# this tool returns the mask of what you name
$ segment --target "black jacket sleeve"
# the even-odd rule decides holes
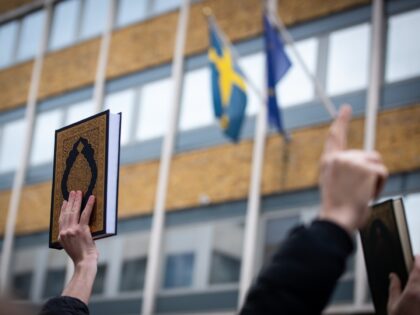
[[[308,227],[299,227],[294,229],[270,262],[262,271],[254,284],[249,291],[240,314],[244,315],[299,314],[320,314],[330,299],[337,281],[345,269],[346,259],[353,250],[353,243],[348,233],[334,223],[323,221],[315,221]]]
[[[39,314],[40,315],[89,315],[89,310],[86,304],[80,300],[76,298],[67,296],[59,296],[61,297],[56,297],[49,300],[44,304]]]

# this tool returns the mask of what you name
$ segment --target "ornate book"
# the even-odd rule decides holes
[[[82,207],[82,212],[90,195],[95,195],[95,205],[91,216],[90,227],[94,239],[115,235],[117,231],[116,227],[117,219],[120,140],[121,113],[111,114],[108,110],[55,131],[55,143],[50,222],[49,248],[62,248],[58,241],[59,227],[58,222],[63,201],[68,199],[70,191],[82,190],[83,194]]]
[[[413,264],[413,255],[402,197],[397,199],[391,199],[373,206],[369,219],[365,227],[361,231],[361,237],[366,266],[371,294],[377,315],[387,315],[387,307],[389,284],[389,274],[392,272],[397,274],[403,286],[407,283],[408,276]]]

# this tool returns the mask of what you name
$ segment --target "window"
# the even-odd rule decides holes
[[[70,124],[74,123],[90,116],[94,114],[93,102],[90,100],[72,105],[68,108],[67,113],[65,124],[66,126]]]
[[[153,12],[158,14],[166,12],[174,9],[181,6],[181,0],[156,0],[154,1]]]
[[[124,26],[143,19],[146,17],[146,12],[148,4],[148,0],[120,0],[118,10],[117,21],[116,23],[118,27]]]
[[[204,126],[209,125],[213,122],[213,109],[210,82],[210,71],[208,67],[186,73],[184,85],[184,89],[182,103],[180,121],[180,130],[182,131]]]
[[[0,172],[7,172],[12,171],[16,169],[20,160],[23,148],[25,128],[25,122],[23,118],[21,119],[12,121],[5,124],[2,130],[0,156]]]
[[[55,130],[60,128],[62,125],[62,109],[57,109],[55,110],[39,113],[36,119],[34,134],[31,157],[31,165],[36,165],[52,161],[53,160],[54,152]]]
[[[292,63],[291,67],[284,77],[276,87],[277,97],[280,106],[285,107],[313,100],[314,94],[314,87],[311,81],[307,76],[295,56],[291,51],[289,47],[286,47],[286,52]],[[296,43],[296,48],[311,73],[314,74],[316,70],[317,53],[318,43],[317,39],[311,38]]]
[[[193,283],[194,253],[184,253],[182,254],[171,254],[166,257],[164,282],[163,287],[166,289],[185,287],[190,287]]]
[[[18,273],[13,276],[13,283],[14,293],[18,298],[23,299],[29,299],[32,282],[33,274],[31,271],[28,271],[24,272]]]
[[[19,25],[18,21],[13,21],[6,24],[0,26],[0,68],[6,67],[13,62],[15,50],[17,34]]]
[[[420,9],[409,12],[393,16],[389,19],[386,68],[386,82],[392,82],[418,76],[420,76],[420,42],[417,40],[418,36],[418,30],[420,26]]]
[[[47,273],[43,295],[44,298],[48,298],[59,295],[63,290],[65,281],[66,271],[63,267],[62,269],[51,269],[47,271]]]
[[[108,109],[113,113],[122,112],[121,139],[121,144],[123,145],[128,143],[130,139],[131,123],[133,115],[132,114],[134,101],[135,91],[133,90],[127,90],[111,94],[106,97],[105,106]]]
[[[331,95],[335,95],[366,88],[368,77],[368,72],[370,33],[370,25],[366,23],[334,32],[330,35],[329,54],[329,61],[327,72],[327,92]]]
[[[101,34],[104,29],[107,22],[109,4],[109,0],[84,0],[84,11],[82,23],[81,36],[84,39],[93,37]]]
[[[53,21],[51,29],[50,41],[49,46],[50,49],[57,49],[71,44],[75,41],[77,33],[78,22],[78,18],[80,10],[80,0],[70,0],[57,3],[54,9]]]
[[[236,283],[239,281],[240,269],[240,259],[237,258],[225,253],[214,251],[212,254],[210,281],[209,280],[210,284],[231,283]]]
[[[144,85],[141,92],[141,101],[139,115],[137,119],[138,123],[137,127],[136,136],[137,140],[146,140],[163,136],[169,122],[168,120],[171,106],[172,106],[172,99],[173,91],[172,78],[166,78],[166,79],[155,81]]]
[[[147,265],[147,259],[144,257],[137,258],[131,259],[124,261],[122,269],[122,274],[120,284],[120,291],[131,291],[142,290],[144,286],[146,265]]]
[[[242,57],[240,61],[240,66],[245,75],[252,80],[256,87],[262,94],[264,90],[265,60],[265,54],[261,52],[244,57]],[[247,84],[247,102],[246,115],[252,115],[257,113],[261,105],[261,100],[259,95]]]
[[[24,17],[22,21],[21,31],[19,43],[19,48],[17,54],[17,60],[21,61],[33,58],[38,52],[42,35],[44,23],[45,13],[44,11],[38,11],[36,12]]]
[[[99,295],[103,293],[104,291],[105,278],[107,269],[107,266],[104,264],[99,264],[97,269],[97,273],[93,286],[92,291],[92,295]]]

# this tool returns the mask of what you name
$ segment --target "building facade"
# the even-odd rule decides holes
[[[234,314],[237,308],[245,219],[250,181],[256,117],[260,103],[256,94],[248,88],[247,116],[239,144],[233,144],[224,138],[213,116],[209,66],[207,57],[208,39],[206,19],[201,12],[205,6],[211,8],[221,28],[235,45],[244,71],[262,91],[264,84],[264,55],[262,33],[262,0],[195,0],[191,4],[185,52],[184,80],[179,124],[169,182],[160,285],[156,298],[156,313],[164,314]],[[92,314],[140,314],[152,218],[163,136],[168,125],[173,92],[171,66],[181,0],[116,0],[108,62],[106,66],[103,108],[123,114],[120,183],[118,237],[97,241],[101,257],[91,303]],[[111,5],[109,0],[67,0],[53,2],[47,42],[36,103],[36,117],[31,143],[31,152],[19,209],[10,275],[13,289],[19,299],[38,304],[61,291],[69,269],[65,253],[47,249],[51,188],[54,130],[95,113],[94,88],[102,37]],[[258,267],[262,266],[295,224],[311,222],[319,210],[318,163],[330,118],[318,100],[314,87],[306,76],[293,54],[289,53],[293,66],[278,88],[280,102],[284,108],[284,120],[293,140],[286,144],[280,135],[270,132],[267,136],[263,172],[258,244]],[[380,104],[375,148],[381,153],[390,172],[390,177],[382,197],[405,196],[411,232],[420,224],[420,129],[420,44],[417,38],[420,25],[420,0],[387,0],[385,4],[385,17]],[[296,48],[335,104],[350,103],[355,117],[351,123],[349,147],[363,148],[365,106],[369,84],[372,2],[367,0],[279,0],[278,12],[296,41]],[[4,234],[13,181],[23,149],[25,128],[25,112],[32,72],[49,7],[44,1],[11,0],[0,3],[0,233]],[[352,256],[325,313],[334,314],[372,313],[372,304],[365,284],[356,283],[357,269]],[[413,250],[420,254],[420,238],[412,232]]]

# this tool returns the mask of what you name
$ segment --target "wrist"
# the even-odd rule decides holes
[[[347,210],[341,209],[332,209],[334,210],[326,211],[321,211],[319,218],[322,220],[324,220],[332,222],[339,226],[343,229],[350,235],[357,229],[357,224],[353,214],[353,211],[348,209]]]
[[[90,258],[85,258],[81,260],[74,264],[76,273],[78,271],[90,270],[89,271],[98,269],[97,268],[97,260],[96,258],[92,258],[88,257]]]

